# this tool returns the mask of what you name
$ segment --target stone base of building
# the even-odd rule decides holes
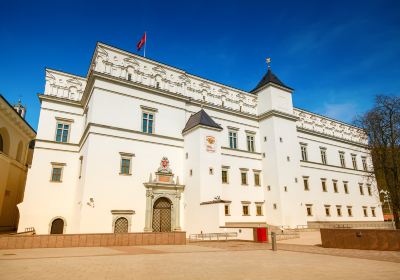
[[[0,249],[19,249],[42,248],[56,248],[79,247],[127,246],[158,245],[182,245],[186,244],[186,232],[148,232],[143,233],[132,233],[110,234],[71,234],[49,235],[16,236],[0,236]]]

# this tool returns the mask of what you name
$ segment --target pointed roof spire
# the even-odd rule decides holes
[[[222,127],[217,124],[202,108],[200,111],[196,113],[191,115],[186,124],[185,127],[182,132],[183,133],[199,125],[205,126],[222,130]]]
[[[270,67],[271,59],[270,57],[266,58],[266,61],[268,69],[266,74],[265,74],[261,80],[254,89],[250,91],[252,93],[264,86],[270,83],[286,88],[290,90],[294,90],[293,89],[285,85],[271,70],[271,65]]]

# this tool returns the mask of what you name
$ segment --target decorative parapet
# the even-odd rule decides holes
[[[310,112],[295,108],[293,114],[299,118],[297,123],[297,127],[307,130],[335,137],[344,139],[346,140],[363,144],[368,144],[368,138],[364,131],[357,127],[338,121],[316,114]]]
[[[56,96],[57,97],[75,101],[80,101],[82,97],[86,84],[86,79],[82,77],[50,69],[46,69],[46,81],[44,95]]]
[[[169,92],[200,101],[204,101],[214,105],[251,114],[256,114],[257,96],[244,91],[239,90],[189,74],[182,70],[158,63],[103,44],[99,44],[96,49],[94,56],[92,60],[91,70],[151,87]]]

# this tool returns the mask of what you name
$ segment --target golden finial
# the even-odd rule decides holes
[[[269,58],[266,58],[266,62],[269,69],[270,68],[271,58],[267,57]]]

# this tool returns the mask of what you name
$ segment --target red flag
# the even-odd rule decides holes
[[[140,51],[140,49],[141,49],[144,44],[145,46],[146,40],[146,32],[145,32],[141,39],[137,44],[137,50]]]

